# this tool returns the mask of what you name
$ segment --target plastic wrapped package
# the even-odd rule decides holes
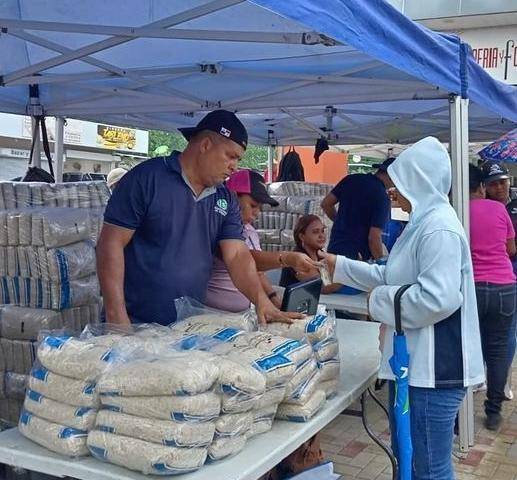
[[[139,396],[127,397],[108,395],[101,395],[100,398],[104,407],[113,411],[150,418],[169,420],[180,422],[203,422],[213,420],[219,416],[221,405],[221,399],[215,392],[206,392],[197,395],[185,396]]]
[[[80,209],[60,208],[49,208],[47,209],[36,209],[32,214],[32,239],[33,245],[44,245],[48,248],[59,247],[89,239],[90,233],[90,223],[88,211]]]
[[[19,211],[8,211],[6,219],[7,231],[7,245],[11,246],[15,246],[19,245]]]
[[[199,423],[177,422],[142,417],[115,412],[107,410],[100,410],[95,421],[96,429],[101,431],[138,439],[171,447],[201,447],[209,445],[213,439],[215,431],[215,422],[213,421]]]
[[[275,244],[279,244],[280,242],[280,233],[278,230],[270,229],[258,229],[257,232],[259,236],[260,242],[262,244],[268,244],[272,243]]]
[[[23,400],[25,397],[26,388],[28,383],[28,375],[20,374],[12,372],[5,372],[4,377],[4,385],[5,397],[12,399]]]
[[[8,305],[0,306],[0,336],[8,339],[17,340],[37,340],[38,334],[41,330],[56,330],[63,327],[63,323],[61,313],[56,311],[43,309],[35,309]]]
[[[244,412],[253,408],[264,393],[266,388],[266,379],[262,372],[258,370],[249,364],[243,364],[227,358],[221,357],[216,360],[220,370],[218,381],[222,394],[222,411],[226,413]]]
[[[329,399],[336,395],[339,387],[339,380],[328,380],[320,382],[319,387],[319,388],[325,392],[327,400],[328,399]]]
[[[213,352],[224,355],[229,359],[242,364],[249,364],[264,374],[266,382],[266,389],[279,385],[286,385],[296,370],[296,366],[291,360],[280,354],[272,353],[252,347],[248,345],[242,345],[220,344],[213,348]]]
[[[286,211],[303,215],[312,214],[320,215],[322,212],[320,205],[324,197],[304,197],[292,196],[287,198]]]
[[[281,403],[278,408],[275,419],[292,421],[293,422],[305,422],[311,419],[323,406],[326,400],[326,396],[324,390],[316,390],[315,392],[304,405],[300,405]]]
[[[321,379],[319,370],[317,370],[312,373],[310,377],[293,392],[289,396],[285,398],[283,403],[293,404],[300,405],[304,405],[309,399],[320,387]]]
[[[182,322],[186,321],[191,324],[210,325],[217,325],[225,327],[229,327],[244,331],[251,331],[256,330],[258,321],[255,311],[250,309],[237,313],[223,311],[208,307],[194,299],[187,297],[181,297],[175,300],[175,306],[177,314],[177,323],[171,328],[185,331],[186,325],[182,326]]]
[[[254,420],[252,425],[246,435],[248,439],[260,434],[270,431],[273,425],[274,419],[277,411],[278,405],[274,405],[264,409],[258,410],[254,412]]]
[[[61,336],[49,334],[42,337],[37,352],[38,359],[45,368],[57,374],[83,380],[93,381],[102,373],[103,373],[113,360],[113,351],[110,345],[100,345],[98,341],[92,341],[89,339],[81,339],[65,335]]]
[[[87,432],[51,422],[38,417],[26,411],[22,411],[18,427],[21,434],[38,444],[54,452],[67,456],[76,457],[88,455],[89,451],[86,444],[87,436]]]
[[[2,349],[4,354],[4,358],[6,370],[19,374],[28,374],[35,360],[35,342],[23,340],[11,340],[2,338],[1,341]]]
[[[256,348],[260,350],[282,355],[290,360],[297,366],[302,364],[313,357],[313,351],[311,346],[302,338],[298,340],[294,340],[285,336],[276,335],[267,331],[265,332],[255,332],[247,333],[238,337],[233,341],[237,345],[242,345],[247,344],[252,347]]]
[[[303,385],[312,377],[314,373],[318,371],[318,365],[315,359],[311,358],[299,366],[297,368],[295,373],[286,386],[286,390],[285,397],[289,398]]]
[[[317,361],[322,362],[338,357],[339,353],[339,343],[336,337],[331,337],[327,339],[313,345],[314,352],[316,357]]]
[[[294,238],[294,235],[293,230],[289,229],[285,229],[280,232],[280,241],[281,245],[289,246],[291,247],[295,247],[296,245]]]
[[[8,271],[7,260],[8,257],[7,252],[7,247],[3,246],[0,246],[0,277],[3,277],[8,275]]]
[[[187,352],[173,352],[159,356],[150,355],[143,358],[131,359],[119,365],[114,366],[101,376],[97,384],[98,391],[102,394],[128,396],[194,395],[205,392],[211,388],[219,378],[220,370],[219,361],[215,362],[213,355],[202,351],[191,351]],[[258,374],[263,383],[263,378]]]
[[[171,475],[187,473],[198,469],[205,463],[207,455],[207,448],[178,448],[159,445],[141,440],[94,430],[88,434],[88,446],[93,456],[100,460],[109,462],[144,474],[165,475]]]
[[[217,437],[208,448],[208,460],[211,462],[220,460],[236,454],[243,450],[247,441],[246,435],[239,435],[241,436],[223,437]]]
[[[32,216],[30,212],[26,211],[21,211],[19,215],[18,225],[19,229],[19,235],[18,237],[19,241],[19,245],[24,246],[30,245],[32,240]]]
[[[253,424],[254,419],[253,412],[244,412],[244,413],[222,414],[215,422],[215,437],[222,437],[237,436],[246,434]]]
[[[78,407],[70,405],[47,398],[36,391],[28,390],[25,397],[24,410],[42,419],[65,426],[84,431],[90,431],[94,426],[97,413],[97,409],[86,407]]]
[[[13,209],[17,207],[16,197],[15,193],[14,184],[11,182],[2,182],[0,185],[3,199],[4,209]]]
[[[273,334],[294,339],[302,339],[306,337],[309,341],[313,345],[335,335],[335,322],[331,317],[323,314],[318,314],[313,317],[309,316],[289,324],[277,322],[269,323],[264,327],[264,330]]]
[[[321,376],[321,381],[333,380],[339,378],[340,366],[340,360],[337,358],[331,359],[324,362],[319,362],[318,364]]]
[[[16,277],[19,275],[18,266],[17,251],[16,247],[9,246],[6,247],[7,257],[7,275],[10,277]]]
[[[266,390],[265,394],[260,398],[256,404],[254,411],[262,410],[269,407],[276,406],[282,402],[285,397],[286,391],[286,386],[276,386],[270,388]]]
[[[277,207],[273,207],[268,204],[263,204],[262,207],[262,211],[286,211],[287,201],[288,196],[282,196],[284,195],[278,196],[273,196],[275,195],[271,196],[278,202],[278,206]]]
[[[93,408],[97,408],[99,404],[99,397],[96,391],[96,386],[95,382],[86,381],[74,379],[56,374],[42,367],[36,366],[31,371],[28,381],[28,388],[46,397],[56,401],[66,403],[70,405]]]

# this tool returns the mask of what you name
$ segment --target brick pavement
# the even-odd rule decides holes
[[[475,446],[469,450],[468,455],[462,454],[457,450],[454,454],[454,461],[457,480],[517,480],[517,400],[504,403],[503,415],[504,421],[498,432],[487,431],[483,426],[483,404],[485,392],[474,393],[475,411]],[[343,479],[352,478],[370,480],[391,480],[391,465],[386,455],[367,435],[363,428],[360,418],[342,415],[337,418],[322,431],[322,447],[327,459],[334,461],[334,471],[343,475]],[[369,420],[374,429],[385,441],[389,441],[389,433],[388,422],[381,410],[370,400],[368,404]],[[514,392],[517,397],[517,360],[513,369],[513,378]],[[386,405],[387,391],[385,387],[379,396]],[[350,408],[358,408],[357,404]]]

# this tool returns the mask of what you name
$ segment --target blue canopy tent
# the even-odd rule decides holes
[[[0,4],[0,112],[34,115],[41,112],[59,118],[56,145],[58,165],[62,156],[62,118],[68,117],[145,128],[168,130],[195,124],[205,111],[221,108],[237,111],[250,131],[250,142],[261,144],[313,144],[320,135],[337,144],[411,142],[430,134],[450,143],[454,174],[453,198],[460,217],[467,222],[467,140],[492,140],[517,126],[517,89],[493,80],[475,63],[467,46],[456,37],[434,33],[406,18],[382,0],[293,0],[285,3],[272,0],[88,0],[3,0]],[[29,98],[29,85],[39,84],[39,97]],[[39,163],[39,152],[35,149],[33,159]]]

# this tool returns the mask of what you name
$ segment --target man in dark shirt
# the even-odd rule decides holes
[[[392,186],[387,173],[387,168],[396,158],[389,158],[382,163],[374,165],[377,170],[376,174],[353,174],[347,176],[337,184],[334,188],[324,199],[321,205],[327,216],[334,222],[331,232],[328,251],[339,255],[343,255],[353,259],[377,259],[383,257],[382,233],[390,217],[390,203],[386,189]],[[339,204],[337,211],[335,204]]]
[[[169,324],[176,320],[174,299],[187,295],[203,302],[211,272],[214,252],[218,248],[236,286],[256,307],[260,322],[275,319],[287,321],[298,316],[281,312],[271,303],[261,286],[254,261],[243,240],[238,200],[222,183],[237,167],[238,162],[245,151],[248,139],[246,129],[233,113],[221,109],[206,115],[195,128],[180,129],[189,142],[184,152],[173,152],[171,156],[151,159],[140,164],[125,175],[115,189],[106,209],[103,227],[97,247],[98,273],[104,300],[107,321],[116,324],[151,322]]]

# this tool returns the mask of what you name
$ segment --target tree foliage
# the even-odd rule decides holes
[[[185,147],[187,143],[180,133],[150,130],[149,135],[149,149],[148,151],[149,157],[168,155],[174,150],[182,151]],[[267,147],[253,145],[249,145],[244,156],[239,164],[241,168],[250,168],[262,171],[266,169],[267,163]]]

